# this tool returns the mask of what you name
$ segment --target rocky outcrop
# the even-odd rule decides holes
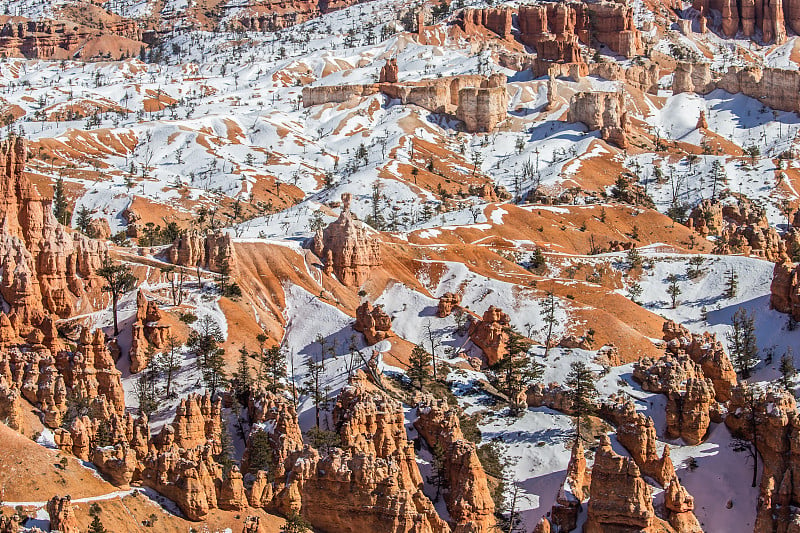
[[[669,522],[676,531],[680,533],[701,533],[704,531],[694,513],[694,498],[681,485],[677,477],[674,477],[666,488],[665,495],[665,506],[669,513]]]
[[[672,88],[673,94],[677,94],[685,92],[701,94],[706,94],[714,89],[709,63],[678,61],[673,74],[673,81]]]
[[[666,407],[666,437],[673,439],[681,437],[688,445],[698,445],[704,438],[710,425],[715,393],[713,385],[710,379],[690,378],[685,381],[681,390],[671,390],[668,395],[668,399]]]
[[[387,60],[385,65],[381,68],[379,76],[379,83],[398,83],[398,67],[396,58],[392,58]]]
[[[761,477],[755,531],[792,531],[787,526],[798,519],[796,508],[800,502],[800,421],[795,400],[791,393],[783,390],[770,388],[765,391],[754,389],[750,386],[739,386],[733,390],[725,423],[734,435],[754,442],[759,453],[763,467]]]
[[[749,67],[731,67],[716,84],[717,87],[732,93],[741,93],[759,100],[764,105],[776,109],[785,111],[796,112],[800,110],[800,72],[793,70],[788,70],[768,67],[764,68],[748,66]]]
[[[0,57],[23,57],[31,59],[71,59],[77,56],[84,59],[100,57],[102,53],[107,53],[114,58],[129,57],[138,53],[140,48],[145,45],[142,30],[134,20],[124,19],[105,13],[105,18],[109,22],[99,22],[99,27],[90,27],[66,20],[30,20],[23,17],[0,16]],[[116,46],[109,46],[107,50],[96,50],[91,57],[92,43],[109,36],[118,37]]]
[[[429,397],[418,404],[417,409],[419,416],[413,425],[433,450],[442,454],[448,489],[445,500],[456,533],[479,533],[492,531],[495,525],[494,514],[495,507],[488,487],[484,470],[478,457],[476,445],[465,439],[461,431],[458,414],[454,409],[449,409],[446,403]]]
[[[612,422],[617,427],[617,440],[626,448],[637,465],[642,472],[664,486],[676,475],[670,456],[669,446],[665,446],[661,456],[657,453],[657,437],[654,422],[651,418],[637,411],[631,399],[619,399],[612,397],[609,402],[602,404],[600,411],[603,417]]]
[[[373,307],[369,302],[363,302],[356,310],[356,321],[352,328],[363,333],[366,341],[368,345],[373,345],[387,338],[394,336],[394,334],[391,330],[391,318],[383,310],[381,305]]]
[[[683,326],[672,321],[666,321],[663,327],[664,339],[667,343],[667,351],[674,355],[687,354],[693,361],[699,365],[705,377],[710,379],[713,385],[716,400],[720,402],[729,401],[732,387],[737,383],[736,373],[727,355],[721,342],[712,334],[707,333],[699,334],[691,333]]]
[[[506,328],[510,325],[510,317],[500,309],[491,305],[484,313],[481,320],[474,321],[470,328],[469,332],[470,340],[482,350],[489,366],[493,365],[507,355],[506,345],[509,338]]]
[[[226,264],[229,270],[234,271],[236,264],[235,253],[230,235],[221,231],[202,233],[194,231],[180,235],[167,251],[167,258],[171,263],[192,268],[202,268],[214,272],[221,272]]]
[[[350,210],[351,195],[345,192],[342,196],[342,206],[340,215],[338,219],[316,233],[311,245],[311,249],[323,262],[324,271],[328,274],[333,274],[343,285],[356,287],[362,285],[369,275],[372,269],[382,264],[380,241],[371,235],[365,224],[357,220]]]
[[[595,460],[592,470],[587,522],[584,527],[585,533],[598,533],[610,531],[655,531],[657,520],[652,503],[652,490],[642,477],[639,469],[633,459],[616,454],[611,447],[608,437],[603,434],[600,446],[595,454]]]
[[[771,0],[741,0],[737,2],[733,0],[694,0],[693,5],[702,15],[713,17],[711,10],[719,10],[722,16],[722,33],[728,37],[734,37],[740,29],[745,36],[755,38],[758,33],[764,43],[783,44],[787,39],[787,27],[795,28],[800,20],[800,13],[793,1],[785,4]],[[784,15],[784,9],[788,11],[785,19]]]
[[[68,495],[63,497],[55,496],[48,501],[46,509],[50,519],[50,530],[62,533],[80,533],[81,531],[71,503],[71,499]]]
[[[587,468],[587,464],[582,443],[580,438],[576,438],[572,448],[571,455],[567,468],[566,478],[558,493],[555,503],[552,508],[550,516],[553,524],[558,527],[558,531],[573,531],[577,526],[578,516],[582,509],[581,505],[588,495],[588,489],[590,482],[590,474]],[[546,527],[550,526],[549,521]]]
[[[628,144],[626,135],[629,131],[629,126],[623,93],[605,92],[582,92],[574,94],[571,100],[567,120],[569,122],[583,122],[591,130],[600,130],[603,139],[624,149]]]
[[[467,132],[491,132],[499,122],[506,117],[508,98],[505,75],[495,74],[490,76],[472,75],[455,76],[409,82],[387,82],[367,85],[305,86],[302,92],[303,107],[308,107],[328,103],[340,103],[381,93],[393,100],[397,100],[402,104],[419,106],[433,113],[449,115],[463,122]]]
[[[461,295],[457,293],[451,293],[449,292],[442,295],[439,299],[437,310],[437,316],[441,318],[445,318],[451,314],[454,309],[460,309]]]
[[[93,311],[90,305],[95,296],[99,300],[102,281],[93,273],[107,255],[107,245],[78,234],[72,234],[57,222],[52,212],[50,199],[42,198],[37,189],[23,174],[27,149],[24,139],[13,136],[0,143],[0,246],[0,295],[8,305],[8,318],[19,334],[25,336],[38,326],[48,312],[65,318],[81,311]]]
[[[157,323],[163,317],[155,301],[148,300],[141,288],[137,292],[137,311],[134,323],[132,325],[132,336],[129,354],[130,358],[130,373],[137,373],[143,370],[147,365],[151,354],[166,347],[170,333],[170,327]]]
[[[789,261],[784,261],[776,264],[773,270],[773,277],[770,288],[770,306],[780,312],[789,314],[796,320],[800,320],[800,269]]]
[[[468,34],[473,34],[482,30],[489,30],[501,38],[511,38],[513,10],[506,8],[483,8],[481,9],[465,9],[460,13],[459,23],[463,30]]]
[[[299,512],[317,529],[348,532],[369,531],[439,533],[450,531],[449,527],[437,514],[432,503],[422,492],[422,479],[417,466],[412,444],[405,437],[402,406],[371,384],[363,372],[359,372],[342,392],[333,413],[334,419],[343,448],[335,447],[319,450],[306,446],[299,450],[289,452],[282,464],[268,473],[261,469],[254,478],[250,499],[252,505],[284,513]],[[269,442],[277,445],[290,442],[289,448],[297,446],[296,438],[300,433],[291,403],[270,399],[271,409],[264,411],[256,405],[256,412],[271,412],[274,422],[269,422]],[[287,451],[284,447],[273,451],[273,461]]]
[[[171,441],[179,448],[190,449],[209,444],[214,450],[218,450],[222,425],[221,418],[221,398],[213,402],[208,394],[201,396],[191,393],[188,397],[182,398],[176,412],[172,425],[173,433]]]

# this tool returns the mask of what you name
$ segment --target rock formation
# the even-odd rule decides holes
[[[627,135],[629,127],[623,94],[619,93],[607,92],[581,92],[574,95],[570,102],[567,122],[583,122],[591,130],[600,130],[603,139],[622,148],[627,147]]]
[[[761,40],[765,43],[783,44],[787,37],[787,27],[796,28],[800,19],[800,14],[795,3],[791,2],[784,4],[770,0],[741,0],[737,2],[730,0],[694,0],[693,7],[703,15],[712,17],[711,10],[718,10],[722,16],[722,34],[728,37],[734,37],[740,29],[746,37],[755,37],[757,30],[761,35]],[[783,9],[787,9],[787,15],[785,20]]]
[[[711,421],[712,403],[715,397],[714,387],[710,379],[689,378],[685,383],[682,390],[673,390],[669,392],[666,410],[666,419],[667,423],[666,436],[672,439],[680,437],[689,445],[697,445],[704,439]]]
[[[510,323],[510,317],[500,309],[491,306],[485,311],[482,319],[473,322],[469,332],[470,340],[483,351],[489,366],[493,365],[503,358],[506,354],[506,345],[508,341],[508,334],[506,330]]]
[[[388,81],[369,85],[305,86],[302,92],[303,107],[307,107],[328,103],[338,103],[382,93],[392,100],[396,100],[405,105],[416,105],[433,113],[449,115],[463,122],[467,132],[491,132],[499,122],[505,118],[507,112],[508,98],[505,75],[495,74],[490,76],[474,75],[455,76],[401,83]],[[391,71],[386,65],[384,75]]]
[[[356,321],[352,328],[363,333],[366,341],[368,345],[372,345],[395,335],[391,330],[391,318],[385,313],[380,305],[374,307],[368,302],[363,302],[356,310]]]
[[[369,275],[372,268],[382,265],[380,241],[369,234],[366,226],[361,222],[357,220],[350,210],[351,195],[345,192],[342,196],[342,206],[340,215],[337,220],[315,234],[311,247],[312,251],[323,261],[324,270],[328,274],[334,274],[343,285],[356,287],[362,285]]]
[[[174,264],[194,268],[202,268],[214,272],[221,272],[226,262],[229,270],[234,271],[236,264],[236,258],[230,234],[219,231],[215,232],[201,233],[193,231],[179,236],[167,251],[168,261]]]
[[[296,451],[303,443],[295,440],[300,433],[291,404],[277,400],[268,402],[273,405],[272,416],[289,415],[270,423],[270,442],[283,447],[272,454],[274,462],[288,449],[293,449],[282,463],[270,471],[274,481],[268,479],[267,472],[259,470],[253,483],[250,499],[252,505],[284,513],[299,512],[316,528],[329,531],[369,531],[439,533],[450,531],[449,527],[437,514],[432,503],[422,492],[422,479],[417,466],[412,444],[406,439],[401,405],[370,384],[365,374],[358,372],[342,392],[334,410],[334,424],[338,429],[343,448],[332,447],[321,451],[306,446]],[[282,427],[288,433],[280,434]]]
[[[686,92],[701,94],[706,94],[713,89],[711,72],[709,63],[678,61],[674,70],[672,90],[674,94]]]
[[[48,514],[50,518],[50,530],[62,533],[80,533],[81,531],[72,507],[70,496],[61,497],[55,496],[48,501],[46,508]]]
[[[732,387],[737,383],[736,373],[720,341],[713,335],[708,333],[698,334],[691,333],[683,326],[671,321],[666,321],[663,327],[664,339],[667,343],[667,351],[673,355],[688,354],[691,359],[701,367],[704,376],[711,380],[715,393],[716,401],[723,402],[729,400]]]
[[[43,199],[37,189],[23,174],[27,149],[24,139],[13,136],[0,143],[0,219],[2,226],[0,237],[0,294],[9,306],[8,318],[19,334],[25,336],[41,323],[48,311],[62,317],[72,316],[79,311],[90,311],[88,295],[99,296],[102,283],[94,273],[108,254],[106,245],[77,233],[71,233],[57,222],[52,212],[50,199]]]
[[[794,320],[800,320],[800,269],[789,261],[785,261],[776,264],[773,270],[773,277],[770,288],[770,304],[772,308],[784,313],[790,314]]]
[[[462,433],[457,413],[448,407],[446,402],[437,401],[432,398],[427,398],[417,406],[419,417],[413,424],[431,448],[437,447],[443,455],[444,467],[446,474],[448,491],[445,498],[455,533],[473,533],[488,532],[494,529],[494,504],[486,480],[486,475],[477,454],[477,449],[475,444],[465,439]]]
[[[572,449],[565,480],[559,491],[551,512],[551,519],[553,524],[558,527],[558,531],[573,531],[577,526],[578,516],[582,509],[581,505],[588,495],[588,488],[590,481],[590,474],[587,470],[587,464],[581,439],[575,439]],[[549,521],[547,527],[549,528]]]
[[[158,324],[163,315],[155,302],[147,298],[140,288],[137,292],[137,312],[135,321],[132,325],[132,339],[129,353],[130,359],[130,373],[138,373],[147,366],[150,354],[167,346],[170,330],[169,326]]]
[[[598,449],[595,454],[595,460],[592,470],[587,522],[584,527],[585,533],[598,533],[610,531],[655,531],[657,520],[652,503],[652,490],[642,477],[639,469],[633,459],[617,455],[611,447],[608,437],[603,435]]]
[[[442,295],[439,299],[437,310],[437,316],[441,318],[445,318],[451,314],[454,309],[460,309],[461,295],[457,293],[451,293],[449,292]]]
[[[123,56],[132,56],[139,53],[140,48],[145,45],[143,31],[134,20],[126,19],[105,13],[108,22],[99,22],[99,27],[90,27],[64,20],[30,20],[23,17],[0,16],[0,57],[23,57],[33,59],[70,59],[76,56],[88,59],[87,52],[94,47],[86,45],[100,40],[105,36],[113,35],[118,37],[116,46],[110,46],[105,52],[118,59]]]
[[[501,38],[510,38],[513,29],[512,24],[513,10],[505,8],[483,8],[481,9],[465,9],[461,12],[459,22],[463,30],[468,34],[472,34],[482,28],[492,32]]]
[[[617,440],[626,448],[637,465],[642,472],[664,486],[676,475],[670,456],[669,446],[665,446],[661,456],[657,452],[657,439],[655,425],[651,418],[637,411],[633,403],[629,399],[620,401],[613,397],[610,403],[604,403],[601,407],[601,414],[607,419],[613,422],[617,429]]]
[[[387,60],[385,65],[381,69],[379,77],[379,83],[398,83],[398,67],[396,58],[392,58]]]
[[[674,477],[666,488],[665,495],[665,505],[669,513],[669,522],[678,533],[702,533],[703,531],[698,520],[694,514],[694,498],[681,486],[677,477]]]

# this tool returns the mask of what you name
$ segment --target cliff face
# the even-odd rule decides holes
[[[471,75],[447,77],[413,82],[397,82],[397,63],[390,59],[382,68],[378,84],[360,85],[320,86],[304,87],[302,93],[304,107],[329,103],[340,103],[381,93],[404,104],[416,105],[434,113],[451,115],[464,122],[466,132],[490,132],[506,115],[508,99],[505,77],[499,74],[489,76]]]
[[[773,271],[773,277],[770,288],[770,303],[771,307],[781,312],[789,314],[796,320],[800,320],[800,269],[791,262],[787,261],[776,264]]]
[[[129,354],[130,358],[130,373],[137,373],[144,369],[147,365],[150,352],[160,350],[167,346],[170,330],[169,326],[158,324],[162,314],[154,301],[148,299],[140,289],[137,293],[137,310],[136,319],[132,326],[132,336]]]
[[[503,358],[507,353],[506,345],[508,341],[508,333],[504,330],[510,323],[510,317],[500,309],[490,306],[485,312],[482,319],[474,322],[470,329],[470,340],[484,352],[488,365],[493,365]]]
[[[75,56],[83,57],[89,49],[94,48],[86,45],[103,36],[113,36],[121,38],[113,48],[105,51],[116,59],[125,56],[130,57],[138,53],[141,46],[145,46],[142,30],[135,21],[113,17],[109,23],[102,23],[99,28],[91,28],[71,21],[53,20],[29,20],[22,17],[1,16],[0,21],[0,57],[23,57],[31,59],[67,59]]]
[[[761,40],[765,43],[781,44],[786,42],[788,28],[796,32],[800,22],[800,10],[796,2],[791,1],[784,3],[773,0],[695,0],[692,6],[702,14],[711,17],[711,9],[721,12],[722,25],[721,29],[723,34],[728,37],[734,37],[740,30],[746,37],[755,37],[758,31],[761,35]]]
[[[586,533],[613,531],[656,531],[657,521],[652,503],[652,490],[642,477],[639,469],[633,459],[616,454],[611,447],[607,436],[603,436],[600,447],[596,452],[592,473],[587,521],[584,527]]]
[[[427,398],[417,406],[419,417],[413,424],[431,448],[437,447],[443,455],[444,468],[446,473],[448,491],[445,497],[447,507],[454,525],[454,533],[480,533],[492,531],[495,526],[494,514],[495,508],[486,480],[486,475],[478,457],[475,444],[464,439],[456,412],[448,408],[446,402],[437,401],[432,398]]]
[[[348,192],[342,195],[342,208],[339,218],[322,230],[318,231],[313,240],[312,250],[323,262],[324,271],[328,274],[334,274],[341,283],[347,286],[360,286],[369,275],[371,269],[382,264],[381,258],[380,241],[370,235],[364,224],[356,219],[352,214],[349,207],[351,196]]]
[[[276,444],[290,442],[295,451],[285,454],[287,448],[278,448],[272,455],[274,462],[284,455],[285,459],[267,474],[264,470],[258,472],[251,493],[250,504],[287,513],[292,511],[299,512],[317,528],[328,531],[357,532],[368,531],[438,533],[450,532],[450,527],[437,514],[432,503],[422,492],[422,479],[415,459],[413,445],[405,435],[403,411],[401,405],[370,384],[364,374],[358,373],[341,393],[333,411],[334,421],[342,446],[320,451],[303,445],[296,440],[300,434],[293,408],[289,403],[274,411],[283,420],[275,420],[270,433],[270,442]]]
[[[625,101],[622,93],[602,92],[582,92],[575,95],[571,98],[567,121],[572,122],[583,122],[591,130],[600,130],[602,138],[622,148],[627,147],[628,142],[626,136],[630,129],[625,108]]]
[[[225,263],[231,271],[235,269],[236,263],[235,253],[230,235],[222,232],[201,233],[195,231],[179,236],[167,251],[167,257],[171,263],[192,268],[199,267],[215,272],[220,272]]]
[[[88,295],[98,295],[103,282],[93,273],[107,255],[107,246],[77,233],[71,233],[57,222],[52,212],[50,199],[42,198],[37,189],[23,174],[27,149],[23,138],[14,137],[0,143],[0,239],[3,245],[0,251],[0,294],[10,308],[9,319],[18,332],[24,336],[41,323],[47,311],[64,318],[90,309]]]

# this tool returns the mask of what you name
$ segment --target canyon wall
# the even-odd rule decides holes
[[[381,93],[405,105],[411,104],[419,106],[433,113],[451,115],[464,122],[466,131],[471,132],[491,132],[499,122],[505,119],[508,101],[505,77],[499,74],[488,76],[474,75],[454,76],[414,82],[396,82],[398,74],[396,62],[389,60],[381,70],[381,83],[364,85],[318,86],[305,86],[302,92],[303,106],[307,107],[329,103],[340,103]]]

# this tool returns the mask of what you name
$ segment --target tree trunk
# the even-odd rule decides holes
[[[113,319],[114,335],[115,337],[119,335],[118,323],[117,308],[117,297],[116,293],[112,293],[112,307]]]

